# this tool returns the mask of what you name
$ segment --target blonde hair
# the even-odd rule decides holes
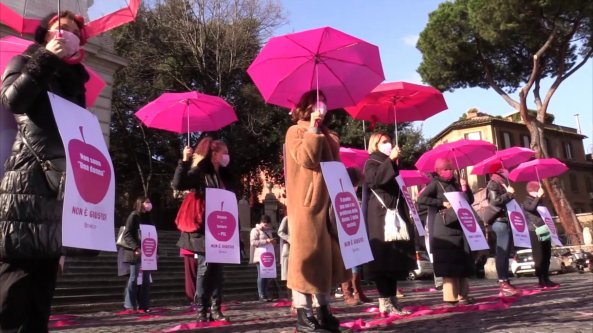
[[[223,146],[226,147],[226,143],[221,140],[214,140],[210,137],[203,137],[198,143],[195,148],[195,151],[192,158],[192,167],[196,167],[201,161],[207,158],[211,158],[212,152],[217,152],[221,150]]]
[[[387,134],[383,132],[375,132],[373,133],[372,133],[369,139],[369,143],[368,148],[367,150],[369,154],[371,154],[377,151],[378,151],[378,145],[380,141],[383,136],[390,138],[391,137]]]

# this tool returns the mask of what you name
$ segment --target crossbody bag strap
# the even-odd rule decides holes
[[[373,193],[381,204],[385,209],[389,209],[388,208],[380,196],[371,188],[369,188]],[[400,194],[402,193],[398,193],[398,197],[396,201],[396,210],[399,204]]]
[[[41,166],[44,171],[53,170],[60,170],[59,168],[54,165],[51,161],[47,160],[43,160],[36,152],[29,143],[24,133],[20,127],[19,131],[21,135],[21,139],[22,141],[29,150],[34,156],[36,160],[40,163]]]

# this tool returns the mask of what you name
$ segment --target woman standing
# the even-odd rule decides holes
[[[196,252],[198,269],[197,271],[195,302],[198,308],[197,322],[205,322],[209,320],[218,321],[228,321],[227,317],[223,315],[221,308],[222,300],[223,274],[223,264],[215,263],[205,263],[205,212],[203,208],[206,188],[232,189],[232,176],[227,167],[230,161],[227,145],[222,141],[213,139],[209,137],[205,137],[197,144],[195,153],[190,147],[185,147],[183,151],[183,158],[179,163],[172,182],[173,188],[177,190],[191,190],[187,195],[194,195],[198,203],[202,205],[201,209],[196,209],[195,223],[197,224],[197,231],[181,239],[186,239],[188,244],[179,244],[182,248],[186,248]],[[210,317],[207,316],[210,309]]]
[[[267,215],[263,215],[259,224],[258,224],[250,231],[250,263],[256,263],[258,266],[257,284],[259,300],[267,302],[273,299],[268,298],[267,287],[268,282],[273,279],[266,278],[262,278],[260,272],[259,263],[261,255],[265,250],[265,248],[269,246],[273,249],[273,248],[277,241],[276,240],[271,223],[271,218]]]
[[[288,279],[287,285],[293,292],[293,302],[297,310],[297,331],[328,330],[334,332],[339,332],[339,321],[331,314],[329,306],[329,296],[332,286],[345,281],[349,278],[342,261],[338,241],[330,235],[330,223],[329,219],[330,199],[323,178],[320,163],[326,161],[339,161],[339,141],[337,136],[325,126],[325,97],[321,91],[317,102],[317,91],[309,91],[302,96],[292,113],[295,124],[288,129],[285,142],[286,148],[285,160],[288,218],[291,247],[289,256]],[[312,295],[316,296],[319,306],[316,319],[312,309]]]
[[[62,249],[61,228],[63,202],[58,199],[58,194],[49,187],[41,166],[35,154],[46,160],[51,160],[65,169],[65,152],[52,111],[47,92],[51,92],[85,108],[85,82],[89,79],[89,75],[80,63],[82,56],[80,46],[85,44],[84,21],[79,15],[66,11],[59,14],[51,14],[42,20],[35,33],[35,43],[31,45],[20,55],[14,57],[7,66],[2,78],[0,97],[0,108],[14,114],[18,129],[11,153],[5,164],[6,169],[0,185],[0,277],[0,331],[47,332],[51,301],[54,293],[58,264]]]
[[[468,244],[456,215],[444,194],[448,192],[463,192],[469,204],[473,203],[474,199],[473,194],[463,178],[459,183],[455,178],[451,161],[447,159],[442,158],[435,160],[435,176],[419,196],[417,203],[428,207],[430,213],[435,212],[430,237],[430,246],[433,256],[433,264],[435,276],[443,278],[443,299],[445,303],[453,305],[458,304],[469,304],[474,302],[469,296],[469,286],[468,279],[473,271],[473,258]]]
[[[409,215],[405,200],[395,179],[399,172],[396,162],[400,152],[399,147],[392,148],[390,137],[383,133],[373,133],[370,138],[368,151],[370,155],[365,165],[364,175],[367,186],[371,191],[368,198],[367,221],[370,245],[374,260],[366,264],[366,277],[374,281],[379,295],[379,305],[381,313],[387,315],[402,315],[411,313],[403,310],[397,303],[397,281],[406,278],[409,271],[416,268],[414,240],[414,230],[409,220]],[[403,219],[404,225],[399,226],[406,239],[394,240],[386,226],[385,217],[388,209],[395,209]],[[403,232],[404,228],[408,232]]]
[[[549,270],[551,255],[551,239],[549,230],[537,210],[538,206],[543,206],[543,202],[544,191],[538,182],[532,181],[527,183],[526,188],[528,194],[522,205],[528,223],[535,269],[535,274],[538,278],[538,284],[540,288],[555,287],[559,285],[549,279]]]
[[[124,307],[128,310],[134,310],[138,309],[146,313],[150,312],[150,283],[151,277],[149,271],[141,271],[141,253],[140,224],[154,225],[151,218],[150,213],[152,209],[152,204],[149,198],[140,195],[134,203],[134,209],[127,218],[123,235],[124,240],[131,248],[123,248],[124,254],[124,258],[123,262],[129,264],[130,270],[129,278],[124,293],[125,297],[124,302]],[[138,291],[138,276],[140,272],[142,273],[142,285]]]

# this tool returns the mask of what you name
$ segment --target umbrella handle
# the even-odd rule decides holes
[[[397,122],[397,118],[396,105],[394,100],[393,104],[394,116],[395,128],[394,132],[395,136],[395,145],[398,146],[398,131]]]

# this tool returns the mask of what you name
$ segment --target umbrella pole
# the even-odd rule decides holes
[[[61,12],[61,2],[62,1],[58,0],[58,14],[57,12],[58,18],[58,36],[60,36],[62,35],[61,32],[60,14]]]
[[[397,119],[397,115],[395,103],[394,101],[393,106],[394,114],[395,128],[395,132],[394,130],[395,136],[395,146],[398,147],[398,134]]]
[[[187,131],[187,146],[190,147],[190,135],[189,118],[189,100],[190,99],[186,100],[186,113]]]
[[[363,119],[362,123],[363,133],[363,139],[364,149],[367,150],[366,136],[365,131],[365,122]]]

